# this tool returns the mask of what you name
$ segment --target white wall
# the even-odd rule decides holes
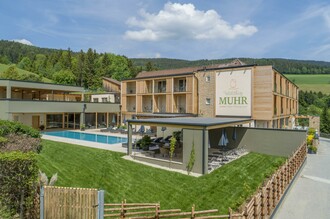
[[[29,114],[25,113],[23,114],[12,114],[12,119],[13,121],[17,121],[22,123],[29,126],[32,126],[32,116],[40,116],[40,124],[38,125],[42,125],[45,124],[44,119],[44,114]],[[16,119],[17,117],[17,120]]]
[[[91,95],[91,102],[94,102],[94,98],[98,98],[98,102],[102,102],[102,98],[107,98],[107,101],[113,103],[115,102],[115,95],[113,94],[94,94],[96,95]]]

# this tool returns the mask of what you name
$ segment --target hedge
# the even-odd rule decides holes
[[[4,120],[0,120],[0,136],[5,136],[9,134],[16,134],[20,135],[24,134],[34,138],[40,138],[40,132],[37,130],[32,128],[32,127],[16,122]]]
[[[0,153],[0,183],[1,187],[0,192],[0,203],[5,204],[5,207],[11,212],[22,213],[25,215],[26,211],[33,207],[33,200],[35,195],[37,183],[38,175],[38,168],[37,164],[36,153],[31,152],[25,153],[17,151],[13,151],[15,152]],[[19,204],[22,203],[22,206]]]

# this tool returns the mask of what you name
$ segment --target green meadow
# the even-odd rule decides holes
[[[36,76],[38,75],[29,71],[24,70],[17,68],[16,68],[18,72],[19,75],[22,76],[27,76],[31,75]],[[0,64],[0,74],[5,71],[10,67],[10,65],[2,64]],[[52,83],[52,80],[51,80],[47,78],[43,77],[42,80],[42,82],[51,83]]]
[[[285,76],[298,85],[300,90],[307,91],[312,91],[319,92],[319,91],[325,94],[330,94],[330,74],[323,74],[315,75],[307,74],[303,75],[289,74],[285,74]]]
[[[38,156],[39,166],[49,177],[54,173],[58,173],[59,179],[55,185],[60,186],[72,187],[93,188],[101,189],[105,190],[105,203],[118,203],[125,199],[129,202],[150,203],[156,203],[160,202],[161,209],[170,209],[179,208],[184,211],[189,211],[194,203],[197,209],[201,210],[210,209],[218,209],[223,213],[228,213],[228,207],[236,209],[261,186],[265,179],[271,175],[285,160],[285,158],[254,153],[250,153],[216,170],[211,173],[197,178],[195,177],[151,167],[126,160],[122,158],[125,154],[64,143],[42,140],[43,150]]]

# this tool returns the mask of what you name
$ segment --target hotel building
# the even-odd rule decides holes
[[[143,72],[139,73],[136,78],[123,81],[121,85],[122,118],[133,118],[182,117],[186,116],[207,117],[234,117],[249,118],[253,120],[249,125],[250,127],[267,128],[281,128],[292,127],[294,124],[294,117],[298,112],[298,87],[278,71],[271,66],[266,66],[248,65],[237,59],[230,63],[206,66]]]
[[[79,129],[81,124],[85,124],[86,128],[100,128],[118,124],[120,113],[120,104],[119,99],[115,98],[115,95],[119,96],[118,93],[107,94],[107,97],[101,97],[100,102],[85,101],[84,89],[81,87],[32,82],[0,79],[0,119],[6,120],[17,121],[33,127],[37,129],[41,127],[48,129]],[[98,98],[93,96],[92,98]]]

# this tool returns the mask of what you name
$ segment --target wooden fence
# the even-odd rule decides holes
[[[304,162],[307,154],[306,144],[304,143],[288,158],[284,165],[281,166],[271,177],[259,191],[252,198],[244,207],[242,214],[245,216],[243,217],[249,219],[252,218],[267,218],[270,216],[282,197],[289,185],[295,177],[301,166]]]
[[[197,211],[195,210],[195,206],[192,206],[191,212],[181,212],[181,209],[172,209],[160,210],[160,204],[156,203],[127,203],[124,201],[120,204],[104,204],[104,218],[119,218],[142,219],[149,219],[172,218],[202,218],[206,219],[211,218],[233,218],[238,216],[242,217],[244,215],[237,213],[238,214],[233,214],[231,209],[229,209],[229,215],[215,215],[219,211],[216,209]]]
[[[104,218],[119,218],[142,219],[174,218],[195,218],[193,219],[202,218],[206,219],[209,218],[219,218],[242,219],[264,218],[268,218],[273,212],[289,185],[294,178],[305,160],[307,152],[306,144],[304,143],[286,160],[285,164],[281,166],[257,192],[246,204],[241,207],[241,211],[235,213],[229,208],[228,214],[224,215],[217,215],[218,210],[216,209],[201,211],[195,211],[195,207],[193,206],[191,212],[181,212],[181,209],[175,209],[161,210],[159,204],[151,203],[126,203],[126,201],[116,204],[104,204]]]
[[[45,186],[43,189],[43,212],[40,212],[43,214],[43,218],[48,219],[63,219],[68,218],[91,219],[95,219],[97,216],[98,194],[97,189],[93,189],[73,188],[66,187]]]

